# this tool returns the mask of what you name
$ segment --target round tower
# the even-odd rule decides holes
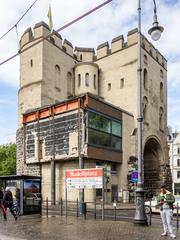
[[[84,93],[89,92],[95,95],[98,95],[99,90],[98,73],[98,65],[94,63],[88,62],[82,62],[75,65],[75,95],[78,95]]]

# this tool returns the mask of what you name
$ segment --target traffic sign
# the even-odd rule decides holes
[[[138,171],[133,171],[131,174],[131,182],[136,183],[138,182]]]

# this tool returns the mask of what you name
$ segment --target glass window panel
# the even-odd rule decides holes
[[[96,128],[95,129],[109,133],[111,132],[111,121],[104,117],[100,115],[93,112],[89,112],[88,115],[88,126],[92,128]]]
[[[111,148],[118,150],[122,150],[122,142],[121,138],[113,136],[111,136]]]
[[[111,147],[111,136],[108,134],[101,132],[91,129],[89,129],[88,136],[89,137],[88,141],[89,139],[88,143],[100,146],[107,147]]]
[[[121,123],[120,123],[113,121],[112,122],[112,134],[117,136],[121,136],[122,134]]]

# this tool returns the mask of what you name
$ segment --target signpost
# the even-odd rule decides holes
[[[80,169],[70,170],[66,170],[66,177],[65,181],[66,191],[66,213],[67,211],[67,189],[85,189],[89,188],[102,189],[102,220],[104,220],[104,177],[104,169],[102,168],[93,168],[89,169]]]
[[[83,169],[67,170],[66,173],[66,187],[69,189],[74,189],[93,188],[102,188],[103,186],[103,169],[101,168],[95,168],[91,169]]]

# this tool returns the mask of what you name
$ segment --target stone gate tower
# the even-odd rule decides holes
[[[24,135],[23,114],[34,109],[50,105],[67,100],[88,92],[116,107],[134,114],[133,127],[127,124],[122,125],[132,133],[128,136],[130,140],[128,144],[124,144],[123,155],[123,161],[127,163],[131,160],[136,160],[137,152],[137,124],[136,120],[137,116],[137,28],[127,33],[127,41],[124,41],[124,37],[121,35],[113,39],[110,47],[108,42],[103,43],[98,46],[96,51],[92,48],[87,48],[75,47],[66,39],[63,41],[60,34],[54,31],[54,35],[43,41],[40,41],[50,33],[48,25],[42,22],[35,25],[34,29],[28,28],[21,38],[20,71],[20,87],[19,91],[18,116],[19,128],[17,132],[17,173],[40,175],[41,163],[26,165],[26,153],[23,146],[27,143]],[[143,114],[144,118],[143,127],[144,178],[145,186],[148,190],[156,191],[161,183],[170,183],[170,178],[167,142],[166,137],[167,115],[167,64],[166,60],[154,46],[142,35],[142,78]],[[127,164],[124,172],[128,173]]]

